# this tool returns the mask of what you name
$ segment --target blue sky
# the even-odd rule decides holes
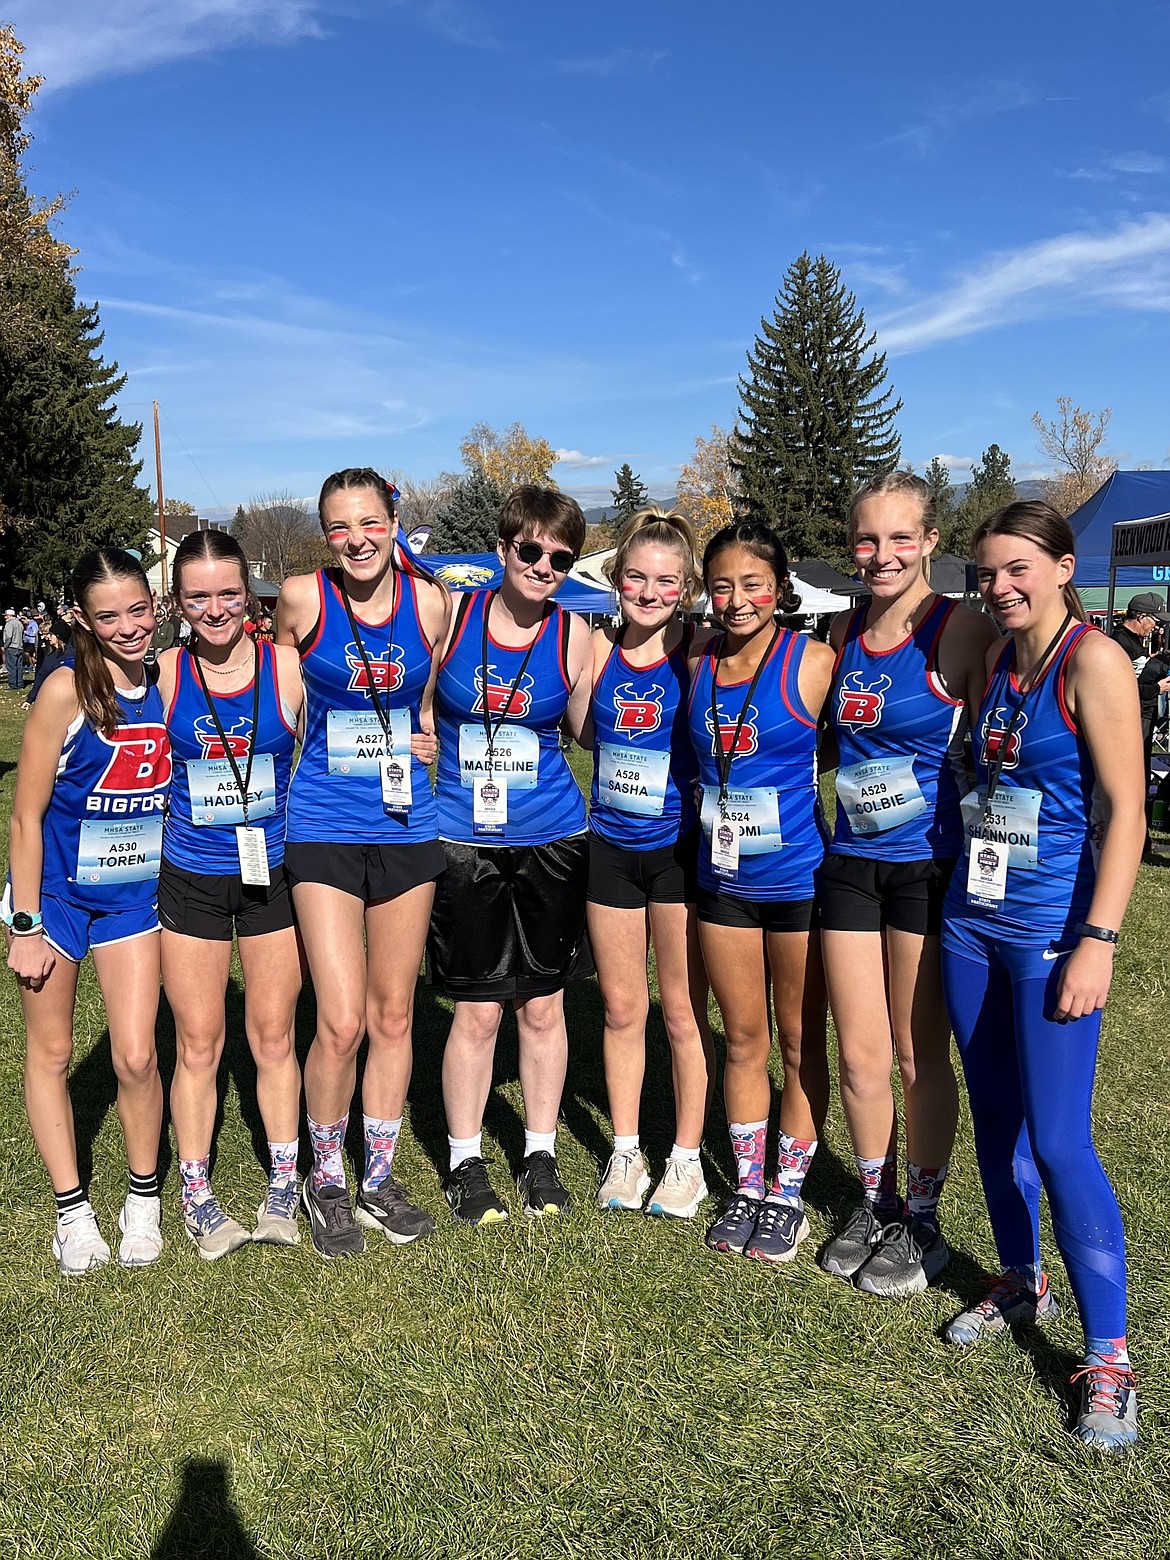
[[[80,249],[79,293],[100,304],[108,351],[130,375],[122,410],[141,420],[155,397],[163,408],[167,491],[209,511],[278,487],[309,495],[332,468],[368,462],[423,477],[457,466],[459,438],[474,421],[522,422],[565,454],[554,475],[576,492],[604,492],[624,459],[655,489],[671,483],[698,435],[733,421],[745,354],[791,260],[806,248],[839,264],[889,357],[905,457],[919,465],[942,453],[960,481],[990,441],[1006,447],[1020,476],[1044,469],[1029,418],[1065,393],[1089,408],[1113,407],[1110,448],[1123,464],[1170,464],[1170,5],[941,5],[719,6],[681,0],[148,0],[8,0],[3,10],[27,45],[26,65],[47,77],[33,121],[32,187],[77,191],[59,232]]]

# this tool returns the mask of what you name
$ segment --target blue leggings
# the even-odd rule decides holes
[[[978,1163],[999,1258],[1004,1269],[1039,1265],[1039,1203],[1041,1184],[1048,1196],[1056,1239],[1088,1338],[1120,1338],[1126,1329],[1126,1274],[1123,1229],[1119,1207],[1092,1140],[1091,1101],[1102,1014],[1062,1024],[1052,1018],[1063,958],[1052,954],[1059,944],[1021,946],[1003,932],[960,919],[943,925],[942,964],[945,994],[963,1066],[973,1119]]]

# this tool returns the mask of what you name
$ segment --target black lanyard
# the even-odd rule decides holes
[[[731,743],[725,751],[722,743],[717,700],[718,685],[717,680],[719,664],[726,639],[724,634],[713,657],[711,697],[711,724],[713,735],[713,749],[719,780],[719,799],[721,810],[726,809],[731,770],[743,724],[764,667],[767,663],[781,634],[781,626],[776,625],[767,650],[757,666],[735,726]]]
[[[1049,659],[1057,648],[1066,632],[1073,615],[1070,610],[1066,615],[1059,629],[1042,654],[1031,677],[1028,688],[1022,692],[1018,703],[1013,711],[1006,729],[998,744],[995,756],[986,764],[987,774],[986,794],[983,811],[984,818],[998,786],[1011,743],[1027,699],[1039,684]]]
[[[350,628],[367,676],[372,703],[381,724],[388,749],[392,752],[393,748],[390,720],[390,706],[383,707],[379,695],[370,660],[359,629],[349,598],[343,573],[339,573],[339,590],[346,612]],[[397,571],[392,568],[392,591],[389,624],[389,636],[386,654],[387,679],[389,679],[392,658],[394,625],[398,599]]]
[[[241,797],[245,828],[250,828],[248,794],[258,733],[261,657],[259,647],[254,645],[253,700],[251,729],[248,739],[247,761],[243,777],[222,724],[216,705],[207,683],[198,653],[194,649],[190,652],[209,712]]]
[[[492,726],[488,695],[488,630],[491,604],[498,592],[492,589],[485,605],[482,630],[481,659],[481,694],[489,769],[493,761],[495,737],[510,711],[512,702],[519,688],[541,630],[539,626],[536,635],[527,647],[521,664],[496,723]]]

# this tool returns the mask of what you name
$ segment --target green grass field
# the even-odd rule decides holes
[[[199,1261],[179,1226],[173,1168],[163,1196],[168,1247],[156,1269],[62,1281],[51,1258],[52,1198],[23,1117],[21,1012],[12,978],[3,981],[0,1134],[0,1399],[6,1453],[0,1478],[0,1556],[265,1558],[415,1557],[934,1556],[1123,1557],[1170,1554],[1170,1459],[1166,1434],[1170,1100],[1170,858],[1141,872],[1106,1023],[1096,1110],[1097,1136],[1127,1217],[1132,1279],[1131,1343],[1142,1380],[1143,1446],[1134,1458],[1106,1466],[1067,1435],[1065,1387],[1081,1335],[1065,1278],[1048,1242],[1063,1319],[1048,1332],[958,1355],[939,1340],[941,1324],[974,1294],[991,1245],[965,1116],[945,1208],[955,1259],[939,1288],[899,1306],[863,1296],[818,1271],[813,1250],[850,1194],[847,1134],[835,1108],[807,1188],[814,1236],[792,1268],[775,1271],[706,1251],[701,1228],[598,1213],[590,1199],[607,1146],[598,996],[590,983],[568,997],[571,1058],[560,1141],[563,1171],[578,1204],[567,1222],[532,1225],[519,1216],[481,1233],[452,1227],[438,1184],[446,1144],[437,1083],[448,1006],[420,989],[409,1125],[395,1168],[440,1222],[434,1238],[403,1251],[373,1238],[362,1260],[324,1265],[310,1249],[251,1248],[212,1266]],[[93,1202],[108,1234],[124,1195],[124,1166],[102,1010],[87,967],[78,1012],[73,1094]],[[248,1220],[266,1179],[238,986],[232,986],[215,1186],[229,1210]],[[514,1028],[503,1039],[486,1123],[501,1189],[522,1145]],[[655,1011],[644,1127],[656,1169],[672,1141],[667,1049]],[[9,695],[0,697],[0,810],[6,823],[22,717]],[[721,1195],[731,1170],[719,1108],[708,1129],[707,1180]],[[169,1078],[174,1040],[164,1003],[159,1056]],[[299,1012],[302,1048],[314,1029],[310,992]]]

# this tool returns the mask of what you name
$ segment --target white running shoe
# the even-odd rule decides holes
[[[69,1277],[81,1276],[107,1263],[111,1256],[110,1248],[102,1236],[92,1207],[87,1200],[81,1207],[58,1219],[55,1233],[52,1240],[52,1251],[62,1275]]]
[[[667,1160],[663,1176],[647,1203],[645,1211],[648,1215],[684,1219],[693,1218],[709,1194],[699,1160],[679,1160],[672,1157]]]
[[[125,1268],[132,1269],[151,1265],[161,1256],[163,1245],[161,1226],[161,1200],[157,1197],[141,1197],[132,1193],[127,1197],[118,1221],[122,1236],[118,1252],[119,1263]]]
[[[651,1183],[641,1148],[612,1153],[602,1177],[597,1196],[597,1205],[604,1210],[641,1211],[643,1198]]]

